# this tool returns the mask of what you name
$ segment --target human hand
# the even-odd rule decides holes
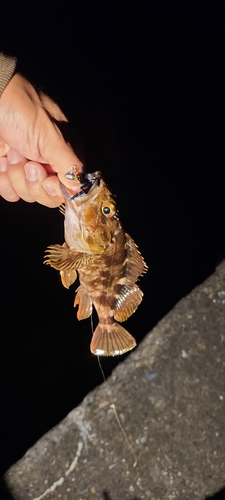
[[[19,74],[15,74],[9,82],[0,99],[0,195],[8,201],[16,201],[20,198],[28,202],[36,201],[49,207],[59,206],[63,201],[58,179],[75,192],[79,190],[79,183],[74,181],[67,181],[64,174],[70,170],[72,165],[76,166],[77,173],[81,172],[82,163],[75,154],[70,145],[65,142],[56,122],[67,122],[66,118],[58,106],[46,95],[37,93],[33,86]]]

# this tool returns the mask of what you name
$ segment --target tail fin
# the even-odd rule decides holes
[[[92,353],[96,355],[111,356],[120,355],[132,349],[136,346],[136,342],[134,338],[130,335],[128,331],[123,328],[122,326],[115,322],[111,324],[101,324],[100,322],[94,332],[91,343],[90,348]]]

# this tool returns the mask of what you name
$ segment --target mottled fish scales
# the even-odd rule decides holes
[[[147,271],[147,266],[133,239],[122,228],[116,207],[115,199],[103,180],[100,171],[86,176],[83,180],[81,193],[72,197],[70,191],[61,184],[61,189],[65,199],[65,208],[61,209],[65,216],[65,244],[49,246],[46,252],[45,263],[60,271],[63,286],[67,288],[79,277],[80,285],[75,296],[74,307],[78,306],[77,316],[79,320],[86,319],[91,315],[93,304],[98,314],[99,322],[93,334],[91,345],[91,351],[97,355],[113,356],[122,354],[134,348],[136,344],[134,337],[116,321],[123,322],[133,314],[142,300],[143,294],[136,282],[141,275]]]

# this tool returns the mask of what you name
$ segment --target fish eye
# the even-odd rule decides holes
[[[111,210],[110,207],[106,206],[105,207],[104,206],[102,210],[105,215],[106,215],[110,214]]]
[[[104,215],[109,218],[114,216],[116,212],[116,210],[115,206],[112,202],[106,201],[107,202],[103,202],[102,205],[101,209],[103,214]]]

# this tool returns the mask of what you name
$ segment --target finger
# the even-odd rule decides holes
[[[7,172],[7,159],[5,158],[0,158],[0,196],[1,196],[7,201],[11,202],[15,202],[19,200],[19,196],[18,195],[13,188]]]
[[[68,121],[66,117],[56,102],[54,101],[47,95],[42,92],[39,92],[39,96],[43,106],[46,111],[47,111],[48,115],[58,121]]]
[[[17,195],[25,201],[31,203],[35,201],[35,200],[30,193],[27,186],[24,168],[27,159],[12,149],[10,149],[7,156],[8,164],[8,170],[7,168],[9,178],[11,182],[11,184]]]
[[[0,157],[5,156],[6,156],[9,150],[9,148],[8,144],[6,144],[4,140],[0,137]]]
[[[82,169],[83,163],[77,156],[70,145],[66,143],[61,133],[56,124],[49,120],[48,127],[46,130],[46,134],[42,134],[42,137],[40,137],[40,150],[42,155],[51,166],[52,166],[53,170],[59,174],[58,176],[61,182],[74,191],[78,191],[80,187],[80,183],[76,181],[68,181],[65,176],[66,173],[71,170],[71,167],[74,166],[78,175],[82,173]]]
[[[29,193],[35,201],[50,208],[54,208],[60,205],[63,201],[62,193],[59,186],[59,182],[56,176],[48,176],[47,172],[43,166],[37,162],[30,162],[32,161],[26,163],[24,167],[26,178],[26,182],[27,188]]]
[[[58,196],[63,202],[63,199],[62,192],[61,192],[59,180],[57,175],[48,175],[42,182],[42,186],[47,193],[52,196]]]

